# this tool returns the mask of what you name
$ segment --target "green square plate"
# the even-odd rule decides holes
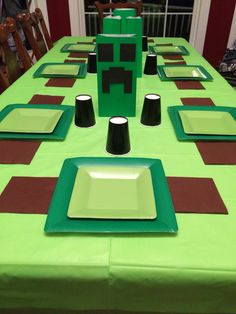
[[[172,54],[185,55],[189,55],[189,53],[187,49],[183,46],[160,46],[156,45],[154,46],[150,46],[149,49],[151,53],[154,53],[158,55],[167,54]]]
[[[7,132],[28,133],[51,133],[54,129],[63,112],[61,110],[57,110],[38,108],[15,108],[6,115],[4,119],[1,120],[0,125],[0,132]]]
[[[128,233],[167,232],[176,233],[178,229],[172,202],[161,161],[156,159],[134,158],[103,158],[93,157],[82,158],[74,158],[65,160],[58,180],[50,206],[45,226],[45,232],[50,233],[68,232],[95,233]],[[68,209],[78,170],[83,167],[90,169],[90,167],[99,169],[99,172],[103,167],[107,171],[109,166],[113,168],[119,167],[135,168],[133,167],[149,169],[151,174],[154,195],[157,211],[157,218],[148,220],[132,219],[134,220],[108,219],[80,219],[76,218],[72,219],[67,216]]]
[[[180,111],[183,112],[197,111],[198,110],[202,112],[203,111],[209,112],[209,111],[213,112],[228,113],[232,116],[235,121],[236,119],[236,108],[231,107],[211,106],[171,106],[173,107],[168,107],[168,112],[178,140],[183,141],[209,140],[214,141],[235,141],[236,139],[236,135],[219,135],[213,134],[215,135],[205,134],[189,134],[185,133],[182,122],[180,116]]]
[[[77,172],[71,197],[68,209],[68,217],[73,218],[86,218],[109,219],[152,219],[156,218],[157,214],[152,184],[151,174],[149,169],[142,167],[100,166],[81,166]]]
[[[66,135],[72,120],[74,113],[74,106],[58,105],[40,105],[18,104],[13,104],[5,107],[0,113],[0,125],[9,116],[11,116],[11,113],[17,109],[22,109],[26,110],[31,109],[49,110],[61,113],[59,118],[56,123],[51,133],[48,132],[48,128],[45,132],[40,133],[36,133],[35,126],[30,124],[26,132],[22,132],[15,129],[14,132],[8,132],[0,130],[0,139],[27,139],[50,140],[63,140]],[[32,131],[30,131],[31,125],[32,127]],[[34,122],[36,117],[34,116]],[[16,123],[14,127],[16,128]]]
[[[96,45],[94,44],[85,44],[71,43],[67,43],[69,44],[65,44],[61,49],[61,52],[94,52],[96,47]]]
[[[81,63],[76,63],[71,64],[65,63],[45,63],[40,66],[35,72],[33,75],[34,78],[38,78],[43,77],[47,78],[56,77],[65,77],[84,78],[86,75],[87,71],[87,67],[85,63]]]
[[[236,135],[236,121],[229,112],[215,111],[196,110],[190,111],[184,111],[180,110],[179,113],[182,122],[183,128],[185,133],[192,134],[199,134],[220,135]]]
[[[162,66],[157,66],[157,71],[159,76],[161,80],[165,81],[180,80],[192,80],[205,81],[209,81],[213,80],[212,76],[204,69],[204,67],[196,65],[164,65]]]

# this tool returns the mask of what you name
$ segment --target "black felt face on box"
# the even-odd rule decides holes
[[[135,35],[112,35],[97,35],[97,64],[98,82],[99,104],[99,114],[106,116],[117,115],[133,116],[135,112],[136,86],[137,70],[136,60],[137,62],[137,39]],[[132,105],[132,110],[128,108]]]
[[[103,93],[110,93],[110,84],[124,84],[124,93],[132,93],[132,76],[133,74],[131,70],[126,70],[125,67],[110,67],[109,70],[102,71],[102,89]],[[136,44],[120,44],[118,48],[118,58],[120,62],[135,62],[136,58]],[[98,44],[98,62],[116,62],[114,46],[116,45],[110,44]]]

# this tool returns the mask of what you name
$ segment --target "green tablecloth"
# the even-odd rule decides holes
[[[194,143],[178,142],[169,119],[166,108],[170,105],[181,105],[180,97],[211,97],[216,105],[236,106],[236,93],[220,75],[182,38],[159,38],[155,42],[183,45],[190,51],[190,55],[184,57],[188,64],[199,64],[205,67],[214,78],[214,82],[202,82],[206,90],[178,90],[173,82],[161,82],[158,76],[145,76],[137,81],[137,118],[129,118],[130,137],[132,149],[128,157],[145,157],[161,159],[167,176],[204,177],[213,178],[218,190],[228,209],[230,215],[221,215],[177,214],[179,230],[177,236],[132,234],[130,235],[85,235],[77,234],[45,235],[43,231],[46,215],[10,214],[0,214],[0,308],[17,308],[26,307],[60,309],[117,309],[134,311],[189,314],[200,313],[224,314],[236,313],[236,166],[205,166]],[[105,147],[108,119],[96,117],[96,127],[85,129],[77,128],[72,123],[65,142],[43,142],[30,165],[0,165],[0,194],[12,176],[58,176],[65,158],[84,156],[106,156]],[[10,103],[27,103],[33,94],[65,95],[64,104],[73,105],[75,96],[81,93],[92,94],[96,115],[98,110],[97,105],[96,74],[87,74],[86,79],[78,79],[72,88],[45,87],[46,78],[32,79],[32,74],[43,62],[61,62],[69,55],[58,51],[67,43],[76,42],[79,38],[65,37],[35,65],[6,91],[0,98],[0,110]],[[144,127],[139,123],[144,94],[156,92],[162,96],[162,124],[156,128]],[[164,64],[164,58],[158,57],[158,64]]]

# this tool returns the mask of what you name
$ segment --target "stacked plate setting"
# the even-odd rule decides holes
[[[79,158],[66,159],[63,165],[50,206],[47,219],[45,226],[45,232],[51,233],[60,232],[85,232],[89,233],[112,232],[119,233],[142,232],[177,232],[177,224],[171,198],[162,165],[160,160],[155,159],[137,158],[116,158],[83,157]]]
[[[222,141],[236,141],[236,109],[232,107],[210,106],[173,106],[168,108],[168,112],[176,133],[177,139],[185,141],[203,140]]]
[[[44,139],[63,140],[65,137],[71,122],[74,113],[74,109],[72,106],[58,105],[39,105],[17,104],[13,104],[5,107],[0,113],[0,138],[19,139]]]

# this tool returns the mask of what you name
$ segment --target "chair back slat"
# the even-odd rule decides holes
[[[53,43],[47,28],[42,12],[40,8],[36,8],[35,11],[36,14],[40,24],[43,34],[44,37],[47,45],[48,49],[51,49],[53,47]]]
[[[2,48],[2,50],[4,54],[4,58],[6,66],[9,83],[11,84],[19,78],[22,74],[22,69],[21,69],[15,53],[11,50],[9,45],[8,43],[9,33],[7,29],[6,24],[0,24],[0,44]]]
[[[12,17],[7,17],[5,21],[5,22],[8,32],[12,34],[20,60],[21,60],[24,70],[25,71],[26,71],[31,67],[32,63],[29,55],[24,45],[17,29],[16,22]]]
[[[10,85],[7,79],[4,75],[3,71],[0,69],[0,93],[1,93],[7,89]]]

